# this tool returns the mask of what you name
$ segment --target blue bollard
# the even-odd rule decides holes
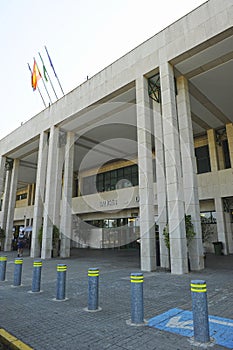
[[[90,268],[88,271],[88,310],[98,310],[99,289],[99,269],[97,268]]]
[[[42,265],[42,261],[40,260],[36,261],[34,261],[33,266],[33,271],[32,288],[32,292],[40,292],[41,276]]]
[[[194,280],[191,282],[192,309],[193,311],[194,338],[194,341],[202,343],[206,343],[210,342],[209,327],[208,313],[207,296],[207,291],[206,282],[202,280]]]
[[[23,259],[22,259],[16,258],[18,259],[15,259],[14,277],[13,287],[14,286],[20,286],[21,284],[22,271]]]
[[[143,292],[143,274],[141,273],[131,273],[131,323],[134,324],[138,325],[140,324],[144,324],[144,313]]]
[[[57,283],[56,296],[56,300],[65,300],[66,296],[66,276],[67,266],[64,264],[58,264],[57,267]]]
[[[6,272],[7,256],[0,256],[0,281],[5,281]]]

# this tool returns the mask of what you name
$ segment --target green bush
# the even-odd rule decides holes
[[[191,220],[191,215],[185,215],[185,226],[186,232],[187,246],[188,246],[196,234],[194,230],[194,227]],[[168,223],[164,228],[163,233],[165,245],[169,250],[170,248],[170,243],[169,232],[169,228]]]
[[[60,233],[59,228],[55,225],[53,225],[53,237],[52,239],[53,247],[59,239],[60,237]],[[39,228],[38,238],[40,246],[42,246],[43,232],[43,226],[41,226],[40,230]]]
[[[5,237],[5,230],[2,228],[0,228],[0,239],[4,239]]]

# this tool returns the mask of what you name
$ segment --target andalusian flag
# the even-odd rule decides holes
[[[46,68],[44,62],[40,53],[38,53],[40,57],[43,67],[43,72],[44,78],[47,83],[48,80],[48,73]]]
[[[32,85],[33,91],[35,91],[37,87],[38,81],[41,77],[41,74],[37,65],[35,58],[34,57],[34,61],[32,75],[31,79],[32,77],[32,83],[31,81]]]

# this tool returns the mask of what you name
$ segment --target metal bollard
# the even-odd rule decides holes
[[[98,310],[99,289],[99,269],[97,268],[90,268],[88,271],[88,310],[94,311],[92,310]]]
[[[16,260],[15,258],[14,276],[14,279],[13,286],[20,286],[21,284],[22,271],[23,259],[21,259],[17,258]]]
[[[143,292],[143,274],[141,273],[131,273],[131,320],[132,324],[140,325],[138,324],[144,324],[144,313]]]
[[[0,256],[0,281],[5,281],[6,272],[7,256]]]
[[[209,327],[208,313],[207,296],[207,291],[206,282],[203,280],[192,280],[191,283],[192,306],[193,314],[194,336],[194,341],[202,343],[206,343],[210,342]]]
[[[36,260],[38,261],[34,261],[33,266],[33,271],[32,288],[32,292],[40,292],[41,276],[42,265],[42,261],[40,260]]]
[[[56,300],[65,300],[66,288],[66,277],[67,265],[63,264],[58,264],[57,267],[57,283],[56,296]]]

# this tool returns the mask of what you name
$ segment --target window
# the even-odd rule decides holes
[[[130,227],[135,226],[136,218],[117,218],[119,219],[114,219],[94,220],[86,221],[86,223],[92,226],[100,228],[114,228],[119,227],[126,226]]]
[[[225,169],[230,168],[231,168],[231,164],[229,151],[228,140],[224,140],[222,141],[223,153],[224,157]]]
[[[208,145],[200,147],[199,147],[195,149],[195,153],[197,165],[197,173],[199,174],[209,172],[211,171],[210,161],[209,154],[209,150]]]
[[[200,213],[201,217],[201,219],[202,223],[215,224],[217,223],[216,214],[216,212],[214,211],[210,211],[208,212],[202,212]]]
[[[27,198],[27,193],[20,193],[22,194],[18,194],[16,197],[16,201],[23,200]]]
[[[135,164],[127,167],[109,171],[104,173],[98,173],[100,174],[90,176],[83,179],[83,191],[82,195],[86,195],[98,192],[103,192],[108,191],[135,186],[138,186],[138,166]]]

